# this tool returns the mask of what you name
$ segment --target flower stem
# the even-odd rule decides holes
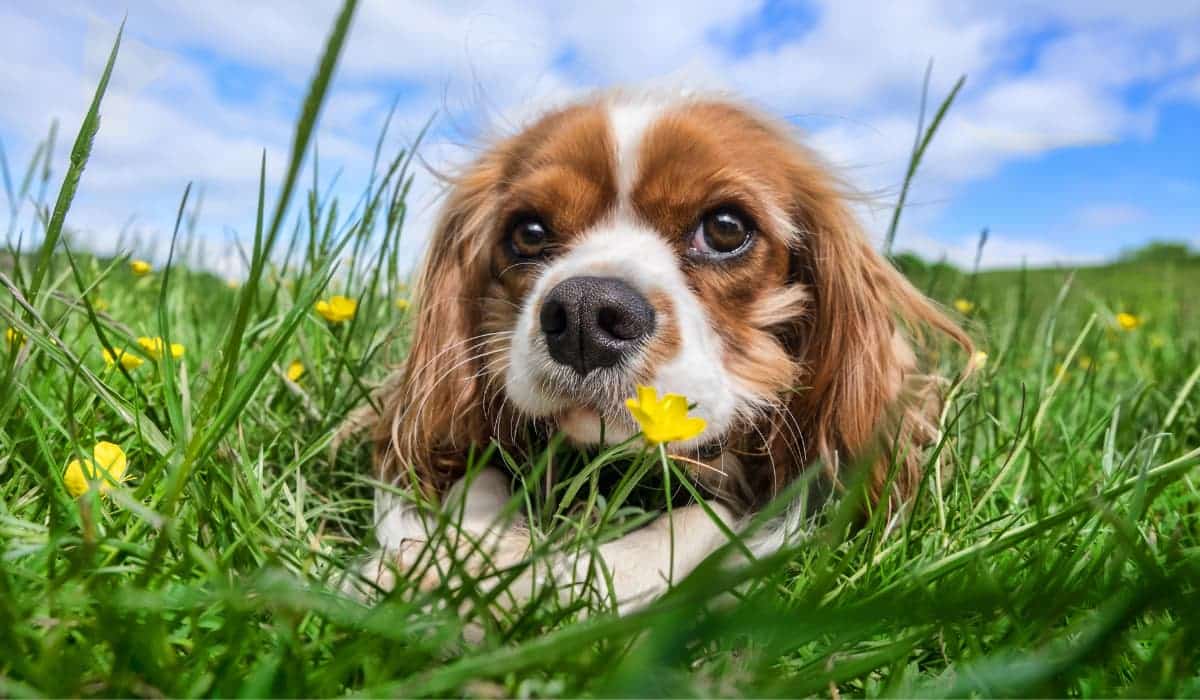
[[[675,556],[675,543],[673,517],[672,502],[671,475],[670,465],[665,449],[665,443],[659,443],[657,447],[663,469],[667,516],[669,531],[669,553],[668,576],[668,586],[673,585],[673,576]]]

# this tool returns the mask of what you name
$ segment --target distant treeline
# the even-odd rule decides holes
[[[1187,243],[1176,241],[1152,241],[1142,246],[1124,250],[1113,260],[1113,264],[1184,262],[1200,262],[1200,250],[1192,249]],[[920,274],[956,274],[964,271],[944,260],[931,262],[912,252],[903,252],[893,256],[892,259],[897,268],[907,275]]]
[[[1117,262],[1127,263],[1132,262],[1162,262],[1177,261],[1200,257],[1200,251],[1191,249],[1186,243],[1175,241],[1153,241],[1143,246],[1126,250],[1119,255]]]

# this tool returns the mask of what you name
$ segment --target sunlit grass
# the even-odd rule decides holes
[[[49,146],[38,148],[25,172],[3,171],[11,211],[10,250],[0,263],[0,535],[0,695],[581,695],[1194,695],[1200,693],[1200,496],[1196,485],[1200,422],[1200,267],[1194,259],[1089,269],[968,274],[936,267],[909,271],[916,284],[961,314],[981,343],[975,380],[955,387],[944,417],[943,458],[956,468],[942,478],[932,469],[908,518],[888,520],[878,511],[864,521],[853,493],[829,505],[797,545],[742,569],[722,565],[733,545],[660,601],[628,618],[606,615],[603,597],[541,598],[514,608],[503,604],[502,588],[518,571],[474,573],[452,563],[464,586],[406,583],[372,607],[339,592],[371,545],[371,482],[361,435],[331,453],[338,428],[404,356],[410,326],[409,295],[397,257],[411,153],[379,154],[375,178],[357,208],[323,200],[320,187],[292,198],[349,18],[336,25],[302,113],[278,202],[267,202],[264,177],[244,282],[233,286],[186,263],[196,245],[188,193],[182,195],[171,260],[136,267],[134,255],[102,260],[83,252],[63,226],[74,188],[87,187],[86,152],[98,122],[90,111],[58,197],[46,171]],[[530,510],[535,559],[554,547],[588,547],[653,518],[665,484],[687,497],[684,469],[663,470],[662,452],[577,454],[557,439],[523,457],[480,445],[472,465],[506,464],[523,485],[511,507]],[[83,468],[113,455],[109,442],[126,460],[120,475]],[[934,361],[952,377],[968,358],[948,355]],[[67,477],[73,462],[90,480]]]

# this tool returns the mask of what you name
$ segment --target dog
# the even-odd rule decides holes
[[[510,477],[494,465],[466,480],[469,450],[494,442],[519,451],[522,436],[560,433],[577,446],[619,443],[640,433],[624,403],[640,384],[684,396],[707,426],[700,435],[668,445],[706,496],[704,503],[691,503],[586,554],[560,555],[547,569],[559,586],[577,584],[587,569],[602,567],[616,612],[634,611],[660,595],[740,531],[757,511],[814,468],[831,490],[843,482],[847,468],[861,462],[871,501],[898,513],[920,483],[927,449],[937,438],[945,379],[927,373],[919,359],[933,336],[943,336],[970,353],[970,338],[873,248],[849,209],[850,192],[785,125],[737,101],[719,96],[606,92],[544,114],[514,135],[496,140],[452,180],[415,283],[415,327],[408,359],[383,390],[373,436],[376,478],[395,488],[375,490],[375,532],[380,548],[363,573],[384,590],[415,571],[431,537],[430,515],[410,495],[458,509],[457,529],[496,566],[511,566],[529,555],[530,543],[520,517],[502,518],[511,497]],[[785,526],[777,523],[757,533],[749,546],[756,557],[781,546]],[[538,583],[529,575],[509,588],[517,599],[532,595]]]

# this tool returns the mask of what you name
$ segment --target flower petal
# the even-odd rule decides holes
[[[652,423],[653,419],[642,407],[635,399],[629,398],[625,403],[630,413],[636,422],[644,429],[646,425]]]
[[[162,339],[158,337],[151,338],[142,336],[137,339],[138,345],[144,349],[153,359],[157,360],[161,358],[162,350]]]
[[[96,464],[110,475],[114,481],[122,481],[127,467],[127,458],[121,447],[111,442],[101,441],[96,444],[93,449],[93,457]]]
[[[658,405],[658,394],[656,388],[640,385],[637,388],[637,399],[643,407]]]
[[[681,419],[687,415],[687,398],[678,394],[668,394],[663,398],[662,405],[663,415],[668,418],[673,419]]]
[[[697,417],[688,417],[682,423],[678,435],[675,439],[680,440],[687,440],[697,436],[704,432],[707,426],[705,419]]]
[[[69,462],[63,476],[64,485],[72,497],[79,497],[88,491],[90,487],[88,480],[84,473],[83,467],[80,460],[76,459]]]

